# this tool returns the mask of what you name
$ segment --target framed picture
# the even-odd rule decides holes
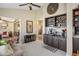
[[[29,33],[33,33],[33,22],[31,21],[26,21],[26,32]]]

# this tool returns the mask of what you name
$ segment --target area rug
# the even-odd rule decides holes
[[[47,45],[42,47],[44,47],[44,48],[54,53],[59,49],[49,46]]]

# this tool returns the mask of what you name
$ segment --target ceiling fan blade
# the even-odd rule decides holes
[[[32,6],[35,6],[41,8],[41,6],[31,3]]]
[[[28,4],[26,4],[21,4],[18,6],[24,6]]]
[[[32,10],[32,8],[33,7],[29,6],[29,9]]]

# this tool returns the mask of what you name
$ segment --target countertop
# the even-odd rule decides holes
[[[79,35],[74,35],[73,38],[79,38]]]
[[[65,38],[66,40],[66,38],[59,35],[47,34],[43,34],[49,36],[50,35],[54,37],[63,38]]]

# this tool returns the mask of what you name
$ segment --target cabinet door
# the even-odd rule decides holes
[[[66,51],[66,40],[64,39],[59,39],[59,49],[65,51]]]
[[[48,45],[52,46],[53,45],[52,40],[53,40],[52,35],[49,35],[48,38]]]
[[[58,48],[58,38],[57,37],[53,37],[53,47]]]
[[[79,38],[74,38],[73,41],[73,51],[75,51],[79,50]]]
[[[43,40],[43,41],[46,45],[48,42],[48,36],[46,35],[44,35]]]
[[[31,41],[35,41],[36,39],[36,35],[31,35]]]

